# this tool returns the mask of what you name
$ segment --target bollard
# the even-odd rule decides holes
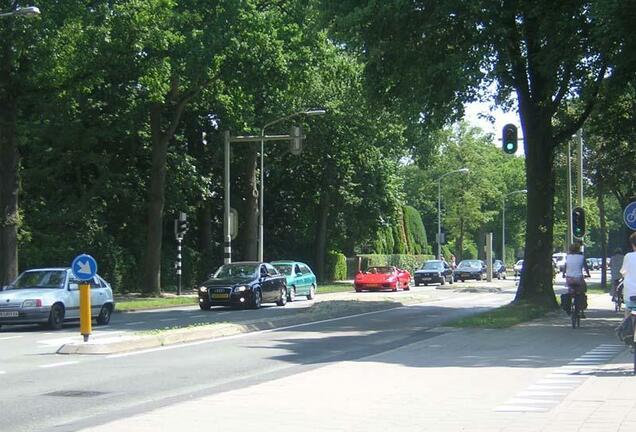
[[[80,331],[83,336],[84,342],[87,342],[92,331],[91,303],[90,284],[88,283],[80,283]]]

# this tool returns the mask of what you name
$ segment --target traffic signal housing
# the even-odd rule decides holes
[[[182,239],[187,231],[188,229],[188,225],[187,216],[185,213],[181,212],[179,215],[178,219],[175,219],[175,237],[178,239]]]
[[[580,207],[575,207],[572,212],[572,228],[574,237],[581,239],[584,237],[586,231],[585,222],[585,213],[584,209]]]
[[[517,127],[513,124],[506,124],[502,130],[502,147],[504,152],[508,154],[515,154],[517,150],[518,146],[518,142]]]

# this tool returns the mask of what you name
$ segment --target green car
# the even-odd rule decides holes
[[[314,298],[315,296],[317,286],[316,277],[308,265],[300,262],[292,261],[276,261],[271,263],[276,269],[286,277],[288,292],[288,301],[293,302],[296,298],[296,296],[306,296],[306,298],[310,300]]]

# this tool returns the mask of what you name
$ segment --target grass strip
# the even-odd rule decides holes
[[[456,320],[444,325],[452,327],[465,328],[489,328],[494,329],[507,328],[525,322],[544,316],[547,313],[555,310],[555,309],[528,303],[520,303],[516,304],[509,304],[492,310]]]
[[[333,283],[331,284],[319,284],[317,290],[317,294],[322,294],[342,292],[354,292],[353,284],[349,283]]]
[[[116,302],[116,311],[124,312],[125,311],[134,311],[150,309],[168,308],[171,307],[187,305],[196,305],[198,301],[197,297],[185,296],[181,296],[177,297],[154,297],[134,299],[125,299]]]

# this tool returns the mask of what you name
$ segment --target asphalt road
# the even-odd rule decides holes
[[[6,372],[0,376],[0,398],[2,402],[1,431],[68,431],[97,424],[203,394],[216,393],[274,379],[331,363],[382,352],[437,334],[435,328],[445,321],[509,302],[514,294],[512,290],[502,293],[449,293],[448,298],[424,304],[407,306],[340,319],[293,326],[283,329],[245,334],[216,340],[171,346],[138,352],[104,356],[61,356],[45,352],[21,357],[26,368],[18,364],[2,365]],[[12,346],[20,339],[1,339],[0,352],[5,353],[6,344],[13,341]],[[241,412],[245,407],[227,407]],[[202,413],[203,419],[211,413]]]

